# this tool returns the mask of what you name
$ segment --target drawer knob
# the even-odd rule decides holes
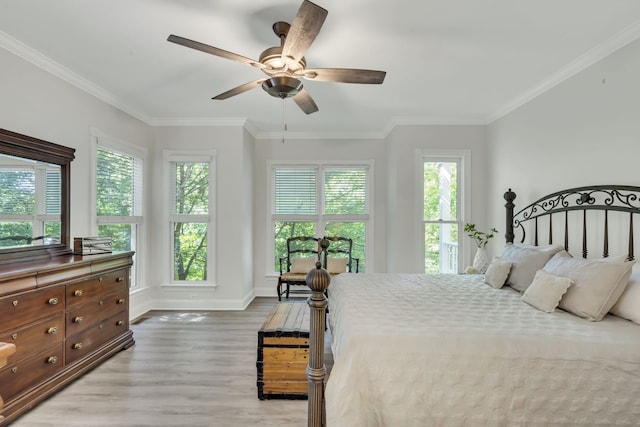
[[[76,316],[73,320],[74,323],[81,323],[83,321],[83,317],[79,316],[77,318]]]
[[[118,320],[116,323],[117,326],[120,326],[124,324],[124,321],[122,320]]]
[[[13,333],[11,336],[13,340],[17,340],[18,338],[18,333]]]
[[[18,369],[17,367],[12,367],[11,370],[12,373],[17,373]]]
[[[48,304],[53,305],[57,305],[59,301],[58,302],[58,298],[54,297],[55,298],[51,298],[48,300]]]
[[[122,298],[118,300],[118,304],[124,304],[126,300],[123,298]]]
[[[83,290],[79,289],[74,292],[74,296],[81,297],[83,294]]]
[[[123,277],[117,277],[116,280],[116,282],[122,282],[126,279]]]
[[[53,334],[57,333],[58,330],[57,327],[53,326],[55,327],[50,327],[47,331],[48,334]]]
[[[13,302],[12,300],[12,304],[15,308],[17,306],[19,302],[18,300],[14,300]]]
[[[83,346],[83,344],[81,343],[76,343],[73,345],[73,349],[81,349]]]
[[[104,281],[103,280],[103,277],[99,277],[98,280],[100,282]]]
[[[58,359],[57,356],[51,356],[47,359],[47,363],[49,364],[53,364],[57,363]]]

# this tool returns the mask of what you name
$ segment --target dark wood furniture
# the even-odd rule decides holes
[[[18,351],[8,358],[8,364],[0,369],[0,393],[6,402],[0,427],[11,421],[119,351],[135,344],[129,326],[129,275],[133,252],[103,255],[79,256],[70,255],[54,257],[48,261],[29,262],[0,266],[0,341],[15,344]]]
[[[60,172],[59,214],[60,234],[49,241],[39,238],[30,238],[0,249],[0,341],[16,345],[16,352],[8,357],[6,365],[0,368],[0,394],[5,401],[0,426],[4,426],[48,397],[95,367],[115,353],[135,344],[129,326],[129,278],[133,252],[83,256],[73,255],[70,246],[70,165],[74,157],[74,149],[6,130],[0,129],[0,155],[7,156],[6,162],[20,164],[34,161],[58,167]]]
[[[353,241],[351,238],[336,236],[329,237],[325,236],[323,239],[329,241],[329,247],[324,252],[324,256],[323,265],[325,269],[328,268],[328,259],[333,258],[346,258],[347,262],[347,266],[346,271],[357,273],[359,272],[359,258],[353,258]]]
[[[307,272],[314,266],[298,271],[295,267],[296,258],[308,259],[312,258],[318,261],[318,242],[318,238],[310,236],[296,236],[288,238],[286,244],[287,248],[287,252],[285,257],[280,258],[279,262],[280,268],[280,273],[277,283],[277,293],[279,302],[283,294],[288,299],[291,292],[301,292],[308,293],[305,280]],[[305,286],[301,291],[291,291],[290,285]],[[284,283],[285,289],[281,289]]]
[[[308,386],[306,372],[309,354],[309,308],[306,301],[288,301],[278,303],[268,315],[258,334],[257,363],[257,380],[258,396],[260,400],[269,399],[306,399],[308,394]]]
[[[0,265],[24,261],[45,260],[53,256],[70,254],[70,169],[71,163],[74,159],[74,149],[0,128],[0,154],[28,160],[33,160],[60,167],[60,235],[56,242],[52,243],[32,245],[31,239],[24,240],[23,245],[0,249]]]

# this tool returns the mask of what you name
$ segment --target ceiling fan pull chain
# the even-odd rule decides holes
[[[283,105],[282,109],[283,125],[283,133],[281,142],[284,144],[285,140],[285,134],[287,130],[286,115],[286,98],[283,98],[282,101],[282,105]]]

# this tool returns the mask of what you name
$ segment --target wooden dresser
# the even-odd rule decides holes
[[[17,417],[93,368],[117,352],[135,344],[129,326],[129,275],[133,252],[122,253],[84,256],[64,255],[44,261],[18,263],[0,266],[0,342],[15,344],[16,353],[8,357],[7,364],[0,369],[0,395],[5,401],[0,426],[6,425]]]

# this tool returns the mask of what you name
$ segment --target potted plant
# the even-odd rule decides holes
[[[474,240],[477,248],[472,267],[467,269],[467,272],[485,273],[490,261],[489,257],[486,251],[486,246],[489,241],[499,231],[493,227],[489,232],[484,232],[477,230],[475,224],[467,223],[464,227],[464,231],[467,235],[469,237]]]

